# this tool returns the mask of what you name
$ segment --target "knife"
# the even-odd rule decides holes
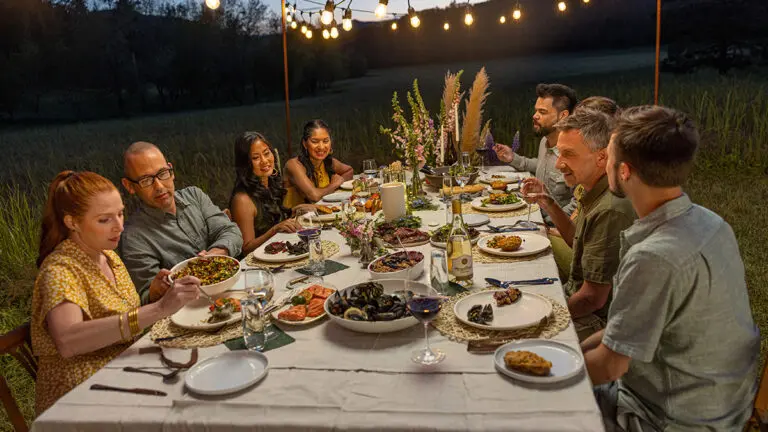
[[[472,340],[468,341],[467,347],[467,351],[473,353],[483,354],[494,353],[497,348],[511,341],[508,340],[499,340],[488,339],[484,340]]]
[[[512,285],[547,285],[552,284],[558,280],[557,278],[543,278],[527,280],[511,281],[500,281],[496,279],[492,278],[485,278],[485,281],[489,284],[493,286],[505,289]]]
[[[500,228],[496,227],[488,226],[488,230],[485,232],[498,233],[520,232],[527,231],[539,231],[539,228]]]
[[[167,396],[167,393],[157,390],[141,388],[128,388],[116,387],[99,384],[93,384],[89,389],[93,390],[114,391],[121,392],[137,394],[157,396]]]

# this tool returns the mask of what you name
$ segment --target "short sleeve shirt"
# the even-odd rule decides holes
[[[619,265],[620,233],[631,226],[636,217],[630,202],[626,199],[617,197],[609,192],[607,176],[603,176],[591,190],[579,194],[576,221],[576,228],[573,241],[573,256],[569,280],[566,285],[567,295],[573,295],[580,289],[584,281],[588,281],[599,284],[610,284]],[[594,313],[602,318],[607,317],[610,300],[603,307]]]
[[[90,353],[76,356],[66,359],[61,357],[47,327],[46,319],[49,312],[64,301],[78,305],[82,311],[84,320],[92,320],[124,313],[140,306],[139,297],[125,267],[117,254],[112,251],[104,251],[115,277],[115,282],[110,281],[101,271],[98,265],[71,240],[65,240],[43,261],[36,279],[33,294],[31,331],[33,352],[39,359],[36,392],[36,410],[40,414],[62,396],[100,369],[130,344],[115,344]]]
[[[735,236],[729,225],[715,213],[691,203],[686,194],[668,202],[637,222],[622,234],[621,263],[615,278],[612,303],[602,343],[610,349],[631,358],[629,370],[619,381],[619,411],[628,411],[649,422],[660,430],[741,430],[750,414],[755,393],[760,341],[759,332],[753,321],[746,288],[744,269]]]

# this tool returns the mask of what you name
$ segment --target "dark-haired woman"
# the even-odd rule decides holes
[[[254,250],[278,232],[296,232],[300,227],[293,219],[289,219],[292,211],[281,206],[286,193],[282,179],[275,166],[275,157],[273,147],[262,134],[255,132],[246,132],[236,139],[234,152],[236,171],[236,179],[230,202],[232,218],[241,230],[243,237],[243,254],[247,254]]]
[[[175,281],[158,302],[143,306],[124,264],[115,252],[123,230],[123,203],[119,192],[109,180],[95,173],[64,171],[57,175],[50,186],[43,216],[38,261],[39,271],[35,282],[32,300],[31,336],[34,354],[39,357],[36,390],[36,411],[39,415],[62,396],[87,379],[129,346],[142,330],[157,321],[173,314],[189,301],[197,299],[200,281],[191,275]],[[151,284],[163,284],[170,271],[161,270]]]
[[[304,127],[302,138],[302,145],[298,157],[290,159],[286,164],[285,171],[287,194],[284,201],[285,208],[292,208],[301,203],[320,201],[324,196],[337,190],[342,183],[353,178],[353,168],[332,157],[332,142],[328,125],[323,120],[314,120],[307,123]]]

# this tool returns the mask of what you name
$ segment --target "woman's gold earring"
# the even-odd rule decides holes
[[[279,173],[277,169],[275,168],[273,168],[273,173],[269,176],[274,177],[275,177],[279,175]]]

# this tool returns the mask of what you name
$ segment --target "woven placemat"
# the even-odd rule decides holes
[[[160,346],[171,348],[184,348],[205,347],[217,345],[223,343],[228,340],[238,337],[242,337],[242,325],[240,321],[225,326],[215,331],[207,332],[182,328],[171,322],[170,318],[166,318],[155,323],[152,327],[150,336],[153,341],[159,338],[163,338],[174,337],[174,339],[157,342]]]
[[[495,263],[507,263],[527,261],[532,261],[550,254],[551,252],[551,247],[549,247],[543,251],[533,255],[514,257],[503,257],[487,253],[483,251],[476,245],[472,249],[472,255],[473,263],[482,263],[486,264]]]
[[[502,341],[510,341],[519,339],[538,338],[550,339],[568,327],[570,323],[570,315],[566,307],[547,296],[541,296],[550,301],[553,307],[553,311],[546,321],[539,325],[510,331],[498,331],[486,330],[469,326],[459,321],[454,314],[453,310],[455,303],[467,296],[479,291],[468,291],[454,296],[444,303],[440,312],[432,324],[440,333],[452,340],[458,342],[491,339]],[[487,288],[480,291],[496,290],[498,288]]]
[[[245,261],[248,266],[270,269],[276,268],[284,265],[284,268],[290,268],[303,267],[307,265],[309,261],[308,257],[299,260],[283,263],[279,263],[267,262],[259,260],[254,257],[253,252],[245,257]],[[325,258],[329,258],[340,252],[340,246],[334,242],[326,240],[322,240],[323,252]]]
[[[487,212],[479,211],[473,208],[470,203],[464,203],[462,206],[462,210],[463,214],[482,214],[486,215],[490,218],[504,218],[522,216],[526,216],[528,213],[528,206],[516,210],[501,212]],[[531,207],[531,212],[532,214],[540,210],[539,204],[532,204]]]

